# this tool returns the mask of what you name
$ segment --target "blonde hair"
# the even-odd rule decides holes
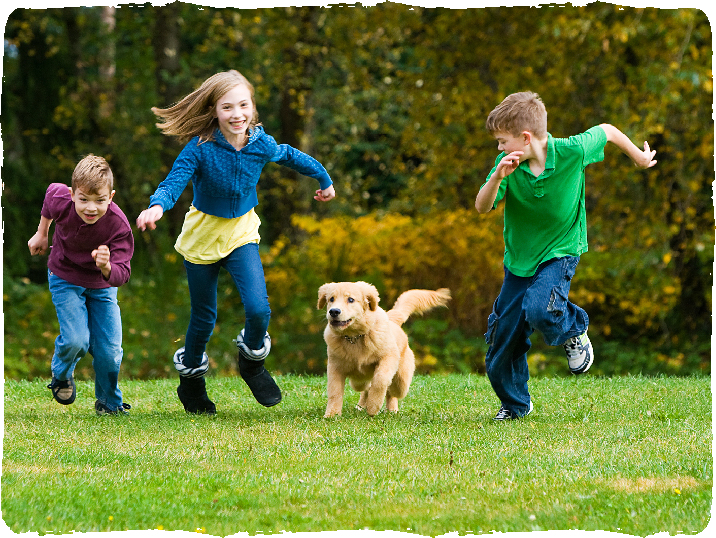
[[[101,189],[108,187],[110,194],[113,189],[113,174],[109,165],[105,159],[101,157],[90,154],[78,162],[72,174],[72,186],[73,192],[81,188],[87,194],[98,194]]]
[[[169,108],[163,109],[155,107],[151,109],[154,114],[164,122],[155,124],[164,134],[178,137],[181,141],[185,142],[195,136],[200,136],[200,143],[212,140],[214,132],[218,126],[218,120],[216,116],[215,109],[218,100],[229,91],[240,85],[245,85],[250,91],[253,108],[253,117],[249,126],[249,130],[253,129],[258,123],[258,114],[255,103],[254,88],[248,80],[236,70],[217,73],[205,80],[200,87]]]
[[[491,134],[500,133],[506,133],[516,136],[525,131],[529,131],[537,137],[542,138],[547,135],[547,113],[544,104],[537,94],[533,92],[519,92],[507,96],[489,115],[486,122],[486,128]]]

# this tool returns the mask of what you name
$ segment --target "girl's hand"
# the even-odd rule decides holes
[[[162,207],[158,205],[155,205],[141,212],[137,219],[136,223],[138,228],[143,232],[148,227],[153,230],[157,228],[155,223],[163,216],[163,211]]]
[[[109,278],[111,272],[110,253],[109,248],[105,245],[100,245],[98,248],[92,251],[91,255],[95,262],[97,267],[100,269],[105,278]]]
[[[28,245],[31,255],[40,255],[45,254],[48,248],[48,236],[38,232],[28,241]]]
[[[316,196],[314,196],[314,200],[325,202],[329,201],[335,197],[335,193],[334,186],[330,185],[329,187],[323,190],[320,189],[316,191]]]
[[[654,158],[657,150],[650,150],[649,144],[645,140],[644,145],[644,151],[638,155],[634,162],[637,167],[646,169],[654,166],[658,162]]]

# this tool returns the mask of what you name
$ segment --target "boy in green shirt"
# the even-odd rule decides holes
[[[536,93],[522,92],[510,95],[489,114],[486,124],[487,129],[497,140],[501,153],[476,198],[475,206],[479,213],[488,213],[501,200],[505,200],[504,221],[504,282],[488,320],[486,342],[490,345],[486,357],[487,375],[502,405],[494,420],[501,421],[527,416],[533,408],[527,385],[529,374],[526,354],[531,345],[529,338],[534,330],[540,331],[548,345],[564,345],[570,369],[575,374],[585,373],[594,361],[593,349],[587,334],[589,320],[586,311],[569,301],[568,294],[580,255],[588,250],[585,202],[585,167],[603,160],[605,143],[612,142],[631,158],[637,167],[649,168],[655,165],[654,154],[646,142],[642,151],[620,131],[608,123],[596,126],[579,135],[566,138],[553,138],[547,131],[547,111]]]

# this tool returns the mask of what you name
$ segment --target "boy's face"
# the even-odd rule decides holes
[[[110,192],[108,187],[103,188],[97,193],[91,194],[84,192],[80,187],[74,191],[70,188],[71,197],[74,203],[76,212],[86,224],[94,224],[105,214],[114,195],[115,191]]]
[[[494,136],[498,143],[498,150],[507,154],[509,154],[515,151],[526,151],[526,147],[530,144],[528,139],[527,141],[524,132],[518,136],[513,136],[512,134],[503,132],[495,132]]]

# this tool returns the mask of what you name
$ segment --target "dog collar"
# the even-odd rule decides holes
[[[346,339],[349,343],[353,344],[357,343],[359,339],[363,338],[365,335],[363,334],[361,335],[354,336],[350,336],[344,335],[343,338]]]

